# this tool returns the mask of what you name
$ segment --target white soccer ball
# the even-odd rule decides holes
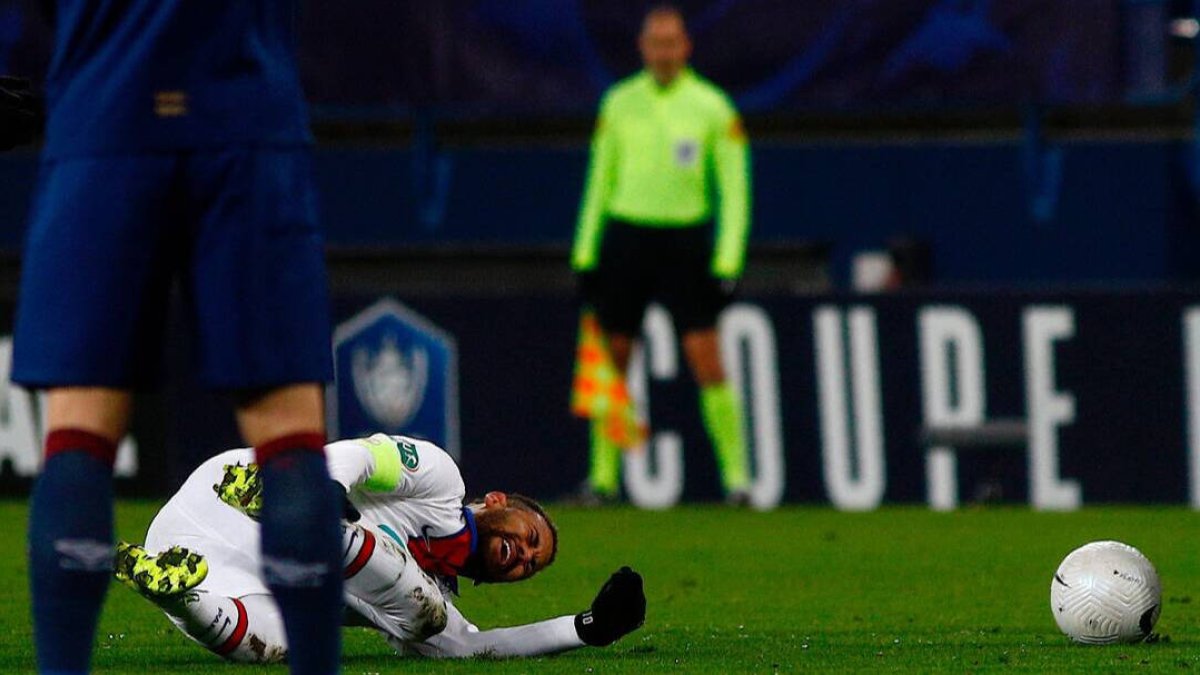
[[[1060,564],[1051,582],[1051,608],[1059,628],[1074,641],[1086,644],[1103,644],[1137,642],[1149,637],[1161,611],[1161,586],[1156,570],[1150,561],[1134,547],[1115,541],[1097,541],[1082,546],[1071,552]]]

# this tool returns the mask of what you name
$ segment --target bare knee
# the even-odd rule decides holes
[[[628,335],[617,333],[609,333],[607,337],[609,349],[614,365],[620,373],[626,373],[630,361],[634,342],[634,338]]]
[[[715,328],[707,328],[686,333],[683,338],[683,344],[685,353],[689,366],[698,385],[703,386],[724,383],[726,376],[722,364],[720,352],[719,337]]]
[[[51,431],[63,429],[77,429],[94,433],[115,443],[120,441],[127,429],[132,409],[132,394],[126,390],[98,387],[62,387],[49,389],[47,393],[47,429]]]
[[[244,392],[239,396],[237,403],[237,415],[239,427],[246,442],[256,446],[275,439],[294,434],[305,433],[324,433],[324,407],[322,386],[317,383],[304,383],[283,386],[267,390]]]

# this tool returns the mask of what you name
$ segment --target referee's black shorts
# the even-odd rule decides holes
[[[729,295],[711,271],[714,241],[714,229],[710,223],[679,227],[641,226],[610,218],[604,232],[596,278],[596,286],[593,300],[601,325],[609,332],[633,336],[640,335],[643,315],[649,303],[656,301],[664,305],[672,316],[678,332],[685,333],[715,327],[718,315],[729,302]]]

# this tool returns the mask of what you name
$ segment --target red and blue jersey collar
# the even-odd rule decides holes
[[[477,527],[474,514],[469,507],[464,506],[462,510],[464,525],[462,529],[450,535],[434,537],[423,531],[423,536],[413,536],[408,539],[407,548],[421,568],[428,573],[446,577],[456,577],[462,572],[471,556],[476,552],[478,541]]]

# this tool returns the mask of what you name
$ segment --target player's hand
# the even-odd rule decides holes
[[[44,123],[44,107],[41,97],[33,90],[29,81],[22,78],[0,76],[0,152],[31,141],[40,131]]]
[[[261,514],[262,506],[262,482],[259,472],[259,466],[255,463],[250,463],[244,466],[240,462],[233,464],[225,465],[223,477],[221,483],[212,486],[221,501],[250,517],[257,520]]]
[[[592,603],[591,608],[575,617],[576,631],[582,641],[591,646],[607,646],[643,625],[645,619],[646,603],[641,575],[626,566],[611,575]]]

